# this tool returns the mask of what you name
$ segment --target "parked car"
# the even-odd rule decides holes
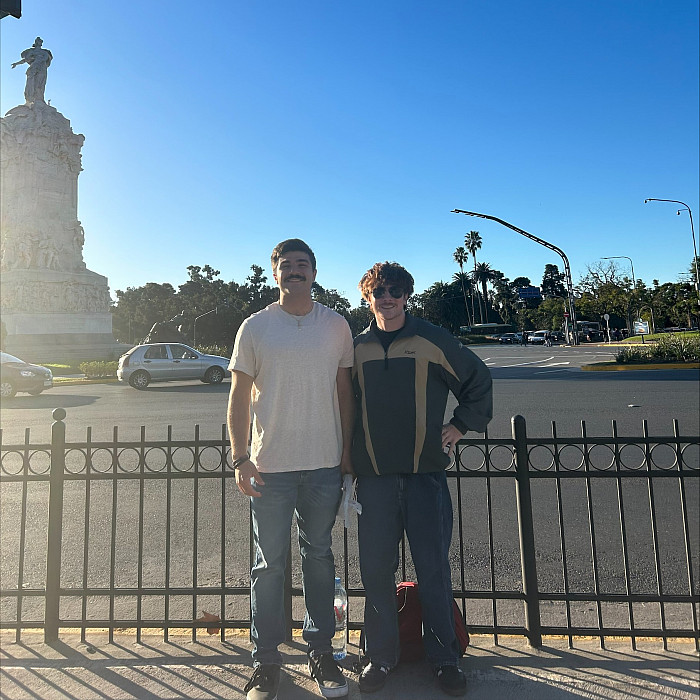
[[[135,389],[144,389],[152,382],[187,380],[198,379],[206,383],[217,384],[230,374],[227,368],[230,359],[219,356],[204,354],[182,343],[153,343],[136,346],[120,357],[117,370],[118,381],[129,383]]]
[[[528,342],[532,344],[540,344],[544,345],[546,341],[545,337],[548,331],[546,330],[539,330],[529,334],[528,338]]]
[[[521,335],[514,333],[507,333],[499,336],[499,343],[504,344],[512,344],[519,343]]]
[[[48,368],[28,363],[14,356],[4,352],[0,352],[0,398],[11,398],[18,392],[24,392],[34,395],[39,395],[42,391],[53,387],[53,380],[52,373]]]

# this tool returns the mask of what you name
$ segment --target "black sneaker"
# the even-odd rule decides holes
[[[467,685],[465,675],[459,666],[453,665],[445,665],[437,669],[436,673],[440,689],[447,694],[453,696],[461,696],[465,694]]]
[[[391,670],[388,666],[384,666],[370,662],[364,669],[360,675],[359,680],[359,688],[361,692],[368,693],[376,692],[384,687],[387,678]]]
[[[308,668],[311,678],[317,682],[321,695],[326,698],[330,698],[345,697],[348,693],[348,685],[347,680],[338,666],[334,658],[332,653],[328,652],[315,656],[309,656]]]
[[[280,666],[272,664],[263,664],[256,667],[251,678],[244,688],[247,700],[277,700],[280,676]]]

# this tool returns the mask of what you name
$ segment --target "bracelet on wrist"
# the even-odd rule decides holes
[[[241,465],[250,460],[250,456],[248,455],[244,455],[244,456],[234,459],[232,463],[232,467],[237,470]]]

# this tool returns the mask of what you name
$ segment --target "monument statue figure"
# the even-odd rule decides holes
[[[21,60],[12,64],[12,68],[24,63],[28,63],[28,68],[26,72],[26,84],[24,94],[26,104],[31,104],[36,102],[45,103],[44,95],[47,77],[47,70],[53,58],[49,50],[42,48],[43,40],[39,37],[37,37],[32,47],[21,52]]]

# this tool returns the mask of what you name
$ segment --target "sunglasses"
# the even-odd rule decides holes
[[[372,296],[376,299],[380,299],[388,292],[390,296],[396,299],[400,299],[404,294],[404,289],[398,286],[390,286],[388,289],[383,286],[380,286],[372,290]]]

